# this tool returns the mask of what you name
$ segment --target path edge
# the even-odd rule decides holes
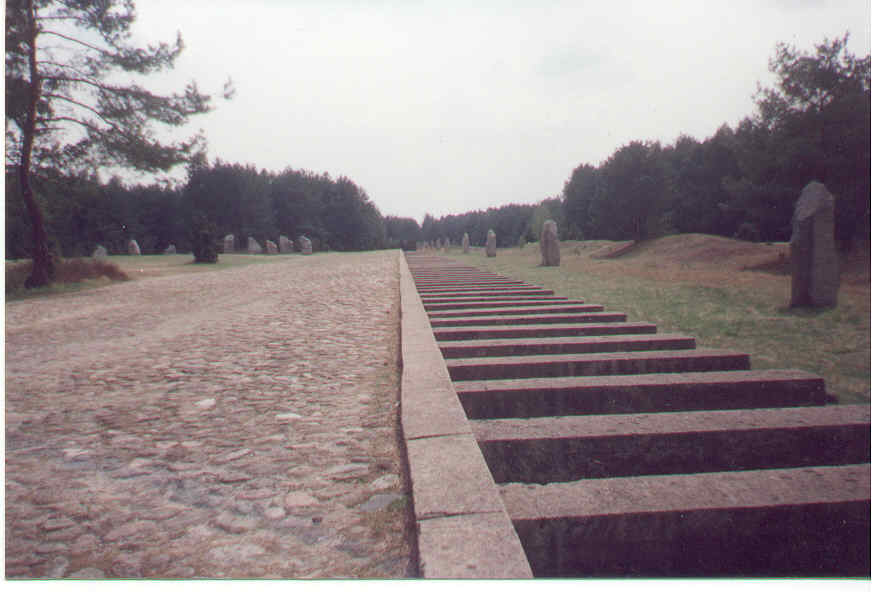
[[[482,578],[533,578],[532,570],[455,391],[404,255],[400,254],[401,341],[402,370],[401,383],[401,422],[410,478],[418,544],[419,575],[427,579]]]

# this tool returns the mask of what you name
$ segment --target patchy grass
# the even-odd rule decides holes
[[[130,256],[124,255],[113,255],[98,260],[89,257],[62,259],[58,269],[58,279],[52,285],[30,290],[24,289],[24,283],[30,271],[30,260],[6,261],[6,298],[12,300],[48,296],[104,286],[114,281],[132,280],[185,273],[208,272],[249,265],[272,263],[296,256],[291,254],[279,255],[255,255],[235,254],[221,254],[217,264],[195,264],[191,254]]]
[[[483,249],[464,255],[456,249],[448,254],[472,265],[553,289],[556,294],[606,305],[606,309],[627,312],[628,320],[656,322],[659,332],[679,332],[696,337],[698,346],[733,349],[750,353],[753,368],[797,368],[817,373],[825,379],[828,391],[845,403],[870,402],[870,280],[869,245],[863,245],[843,258],[838,306],[828,309],[790,309],[789,247],[786,243],[760,244],[704,235],[676,235],[642,243],[627,254],[613,259],[590,259],[590,254],[608,245],[608,241],[564,242],[561,247],[561,267],[541,268],[538,245],[498,250],[497,258],[486,258]]]

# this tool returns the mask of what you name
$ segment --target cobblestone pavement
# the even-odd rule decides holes
[[[261,578],[406,577],[416,574],[408,533],[409,508],[397,440],[398,252],[293,256],[278,262],[200,273],[150,278],[53,298],[12,302],[6,304],[6,577]]]

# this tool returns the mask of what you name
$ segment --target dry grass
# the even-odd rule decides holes
[[[61,259],[56,262],[56,278],[55,285],[29,291],[25,287],[25,283],[30,273],[32,265],[30,261],[12,262],[7,262],[5,272],[5,294],[11,298],[30,296],[35,296],[79,289],[88,285],[104,284],[113,281],[125,281],[131,278],[118,265],[105,259],[79,258]]]
[[[790,309],[789,247],[786,243],[760,244],[704,235],[693,234],[666,237],[642,243],[626,254],[614,259],[592,259],[589,255],[611,244],[607,241],[563,242],[561,268],[539,267],[540,257],[537,245],[500,250],[496,258],[486,258],[481,250],[464,256],[456,249],[451,255],[477,266],[554,289],[557,294],[603,304],[609,309],[626,311],[629,320],[656,322],[661,332],[681,332],[696,337],[699,346],[735,349],[750,353],[754,368],[798,368],[817,373],[826,379],[828,390],[844,403],[870,401],[870,263],[868,243],[842,258],[839,305],[829,309]]]

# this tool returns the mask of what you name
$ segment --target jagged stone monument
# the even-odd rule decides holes
[[[280,235],[279,240],[279,249],[280,253],[292,253],[294,250],[293,244],[287,236]]]
[[[261,245],[252,237],[248,237],[247,252],[250,254],[259,254],[263,252]]]
[[[560,245],[558,235],[557,225],[555,221],[549,219],[544,222],[540,236],[539,242],[542,259],[542,266],[560,266]]]
[[[166,255],[172,255],[178,253],[174,244],[170,244],[163,252]]]
[[[792,273],[791,290],[791,307],[802,306],[823,307],[836,305],[839,286],[838,258],[834,236],[834,197],[821,182],[812,181],[802,191],[794,209],[792,234],[790,244],[790,253]]]
[[[312,255],[312,245],[311,240],[306,237],[305,235],[301,235],[298,240],[300,244],[300,249],[303,255]]]
[[[486,251],[487,257],[496,257],[496,236],[494,230],[490,229],[487,234]]]
[[[135,239],[130,239],[127,244],[128,254],[131,255],[137,256],[141,255],[141,251],[139,245]]]
[[[223,242],[223,253],[232,253],[235,248],[235,238],[233,234],[229,234],[224,237]]]
[[[267,254],[278,254],[278,247],[275,242],[274,242],[270,240],[266,240],[265,242]]]
[[[468,233],[465,232],[462,238],[462,249],[464,254],[469,253],[470,243]]]
[[[107,252],[106,248],[101,245],[97,245],[92,254],[92,258],[103,258],[108,256],[108,252]]]

